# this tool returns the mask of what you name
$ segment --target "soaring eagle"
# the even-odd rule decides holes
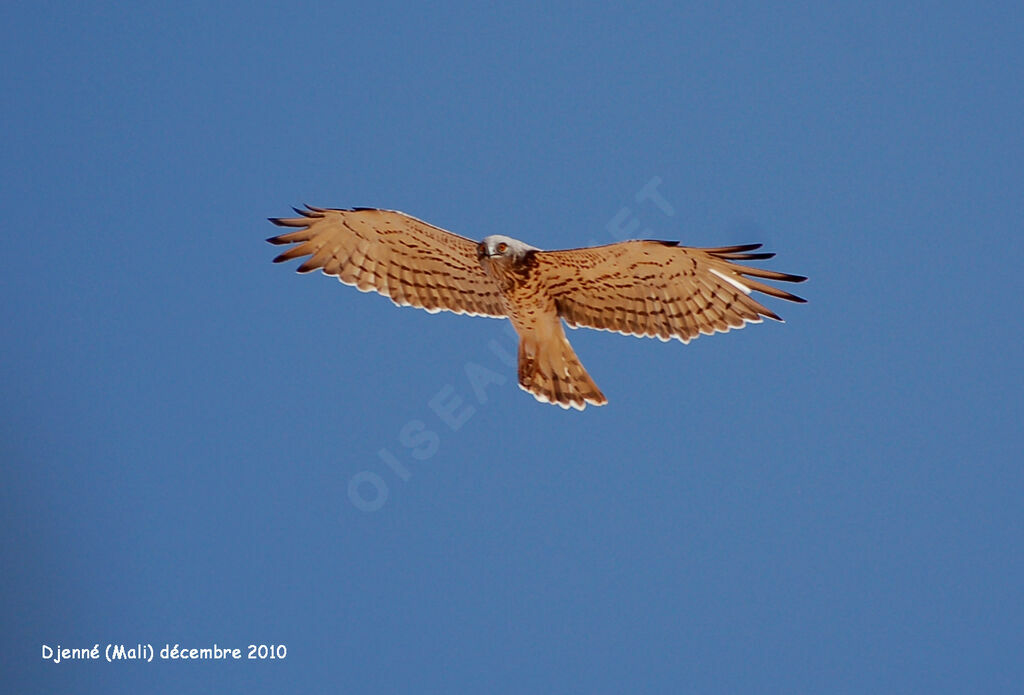
[[[801,283],[806,277],[741,265],[735,262],[769,259],[775,254],[754,252],[761,244],[708,248],[683,247],[676,242],[635,240],[595,247],[544,251],[507,236],[493,235],[476,242],[396,211],[367,208],[326,209],[307,206],[294,218],[270,218],[274,224],[296,230],[267,239],[272,244],[294,244],[274,259],[275,263],[308,256],[297,270],[304,273],[319,269],[364,292],[375,290],[399,305],[510,319],[519,337],[518,378],[520,386],[541,401],[582,410],[586,404],[604,405],[607,401],[577,357],[565,335],[561,323],[629,334],[686,342],[700,335],[726,331],[769,318],[780,321],[780,317],[751,297],[753,290],[797,303],[806,300],[754,278]]]

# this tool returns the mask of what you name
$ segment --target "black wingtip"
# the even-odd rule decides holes
[[[705,251],[716,255],[723,254],[743,253],[756,250],[762,247],[763,243],[753,243],[749,244],[743,244],[724,247],[710,248],[704,249]]]
[[[296,227],[308,227],[310,223],[306,222],[304,217],[303,219],[289,218],[267,218],[271,223],[277,226],[293,228]]]
[[[740,266],[743,268],[739,273],[750,276],[762,278],[773,281],[783,282],[800,283],[805,282],[809,277],[772,271]]]

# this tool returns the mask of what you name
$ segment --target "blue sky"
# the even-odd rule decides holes
[[[840,3],[772,8],[762,3],[612,5],[524,3],[493,9],[471,4],[56,3],[7,3],[0,11],[3,235],[0,349],[3,553],[3,680],[20,692],[759,692],[1007,692],[1022,680],[1022,493],[1020,274],[1024,212],[1024,25],[1018,3]],[[472,238],[505,233],[546,249],[613,241],[612,225],[635,221],[639,234],[700,246],[760,242],[779,254],[768,267],[808,275],[805,306],[767,300],[788,320],[681,345],[581,330],[569,338],[611,403],[578,414],[535,403],[499,356],[516,345],[501,322],[402,309],[326,278],[272,265],[267,220],[301,204],[397,208]],[[98,644],[287,645],[285,660],[185,663],[45,662],[40,647]],[[349,483],[369,477],[387,489],[371,512],[353,504]],[[673,214],[635,197],[655,178]],[[469,415],[455,430],[435,412],[437,398]],[[478,398],[466,368],[503,375]]]

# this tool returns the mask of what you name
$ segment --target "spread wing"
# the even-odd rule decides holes
[[[362,208],[347,210],[308,207],[304,210],[296,209],[301,218],[270,218],[275,225],[298,229],[267,239],[272,244],[295,244],[274,259],[276,263],[309,256],[296,270],[304,273],[319,269],[364,292],[372,290],[391,298],[394,303],[422,308],[432,313],[443,310],[472,315],[503,317],[505,313],[498,288],[484,272],[477,259],[475,242],[397,211]]]
[[[781,321],[780,317],[750,296],[753,290],[798,303],[806,300],[753,278],[802,283],[805,277],[745,266],[733,262],[772,258],[772,253],[752,253],[760,244],[715,248],[690,248],[671,242],[634,240],[604,246],[557,251],[536,251],[535,261],[563,319],[572,327],[583,326],[641,336],[656,336],[665,341],[674,337],[685,343],[700,335],[742,327],[748,322],[760,322],[762,316]]]

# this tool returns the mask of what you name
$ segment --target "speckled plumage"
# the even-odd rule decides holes
[[[579,409],[608,402],[580,362],[565,336],[562,323],[636,335],[688,341],[702,334],[726,331],[768,318],[782,320],[749,295],[753,290],[798,303],[805,300],[754,278],[792,282],[804,281],[804,277],[740,265],[734,262],[771,258],[771,253],[752,253],[760,244],[715,248],[683,247],[674,242],[635,240],[602,246],[546,252],[505,236],[488,236],[480,244],[396,211],[361,208],[346,210],[306,207],[297,218],[272,218],[275,224],[297,230],[267,239],[273,244],[295,244],[276,258],[275,263],[307,256],[298,272],[320,270],[364,291],[377,291],[401,305],[510,319],[519,336],[519,384],[539,400]]]

